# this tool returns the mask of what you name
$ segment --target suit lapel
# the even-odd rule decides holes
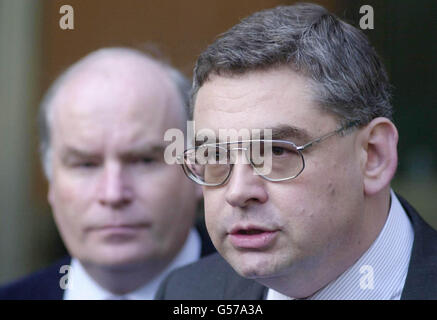
[[[239,275],[228,265],[227,266],[230,272],[226,273],[228,275],[224,282],[224,292],[223,299],[240,300],[262,300],[266,296],[267,288],[254,280],[244,278]]]
[[[63,300],[63,298],[65,290],[62,289],[60,285],[60,281],[61,279],[65,274],[60,273],[61,267],[61,266],[66,265],[71,265],[71,257],[67,256],[68,257],[65,257],[57,263],[56,262],[56,266],[52,271],[51,278],[47,281],[46,286],[47,284],[47,298],[51,300]]]
[[[233,285],[229,285],[225,287],[226,292],[225,295],[226,299],[237,300],[262,300],[266,297],[267,288],[264,286],[253,280],[245,279],[240,279],[240,281],[233,281]]]
[[[401,298],[403,300],[432,299],[437,299],[437,232],[430,227],[418,214],[414,208],[403,198],[397,195],[406,212],[411,220],[415,235],[408,272]]]

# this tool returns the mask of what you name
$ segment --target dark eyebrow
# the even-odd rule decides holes
[[[271,128],[267,127],[258,129],[259,131],[259,139],[265,139],[264,130],[272,130],[272,140],[290,140],[294,143],[298,144],[305,143],[312,140],[312,136],[308,132],[307,130],[290,125],[286,124],[281,124]],[[204,141],[199,141],[195,140],[195,146],[198,146],[204,144]],[[218,136],[216,139],[216,144],[224,141],[219,141]],[[253,140],[256,137],[252,137]]]
[[[137,153],[156,152],[163,152],[167,146],[166,145],[156,144],[149,144],[136,148],[131,148],[133,149],[127,152],[128,153]]]
[[[146,145],[141,148],[137,148],[124,152],[120,153],[122,158],[141,157],[147,155],[157,155],[155,154],[163,155],[166,147],[162,145]]]
[[[290,139],[294,141],[292,142],[299,143],[304,143],[311,140],[312,136],[309,134],[307,130],[290,125],[283,124],[278,126],[271,128],[272,132],[272,139],[277,140],[285,140]],[[263,134],[260,135],[263,136]]]
[[[154,144],[156,145],[147,145],[140,148],[133,148],[132,150],[128,150],[120,153],[121,157],[129,157],[142,156],[145,154],[151,154],[164,153],[165,147],[166,146]],[[61,158],[65,159],[70,157],[85,158],[96,158],[100,157],[99,153],[89,152],[84,150],[80,150],[74,147],[68,146],[62,149]]]
[[[61,157],[65,159],[67,157],[72,157],[70,156],[81,158],[91,158],[98,157],[98,154],[93,153],[82,150],[77,149],[73,147],[65,147],[61,152]]]

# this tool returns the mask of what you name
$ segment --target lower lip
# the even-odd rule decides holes
[[[233,246],[237,248],[248,249],[264,249],[270,246],[277,237],[278,231],[267,231],[260,233],[254,234],[248,235],[250,234],[229,234],[230,240]]]
[[[113,226],[115,227],[107,227],[96,229],[95,230],[106,234],[117,235],[124,235],[131,234],[136,232],[141,228],[137,227],[133,227],[123,226],[117,227]]]

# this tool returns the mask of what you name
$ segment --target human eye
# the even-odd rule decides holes
[[[67,167],[69,167],[73,169],[85,169],[89,170],[90,169],[94,169],[100,166],[100,162],[98,159],[78,158],[72,157],[74,158],[70,158],[66,159],[65,163]]]
[[[143,157],[137,161],[143,164],[151,164],[155,162],[157,160],[152,157]]]
[[[89,169],[95,168],[98,167],[99,163],[96,161],[79,161],[75,166],[80,168]]]
[[[291,145],[284,143],[273,143],[271,147],[271,152],[272,156],[277,157],[288,157],[296,155],[296,149]]]
[[[158,155],[152,154],[139,154],[135,155],[130,155],[125,157],[124,161],[128,164],[138,166],[150,166],[155,164],[159,162],[159,158]]]
[[[272,149],[272,154],[278,156],[282,155],[287,152],[286,151],[285,148],[277,146],[273,146]]]
[[[218,163],[221,163],[227,159],[227,150],[220,146],[211,144],[205,144],[196,147],[195,151],[189,156],[191,163],[195,163],[199,165],[214,165]]]
[[[226,161],[228,157],[228,151],[226,148],[219,146],[212,146],[208,148],[208,157],[211,161],[212,159],[212,163],[216,163],[222,161]]]

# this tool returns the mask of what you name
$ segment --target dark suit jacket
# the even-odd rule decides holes
[[[162,284],[155,299],[200,300],[206,299],[213,300],[255,300],[264,299],[268,289],[254,280],[246,279],[238,275],[232,268],[220,255],[216,253],[195,263],[172,272]],[[411,221],[415,233],[413,247],[406,280],[402,294],[401,299],[437,299],[437,232],[430,227],[418,214],[412,206],[399,196],[398,197]]]
[[[71,257],[66,256],[47,268],[32,274],[19,280],[0,288],[0,300],[63,300],[64,291],[59,284],[63,275],[59,272],[62,265],[70,265]],[[196,226],[202,240],[201,255],[203,257],[216,251],[215,250],[205,229],[201,222]]]

